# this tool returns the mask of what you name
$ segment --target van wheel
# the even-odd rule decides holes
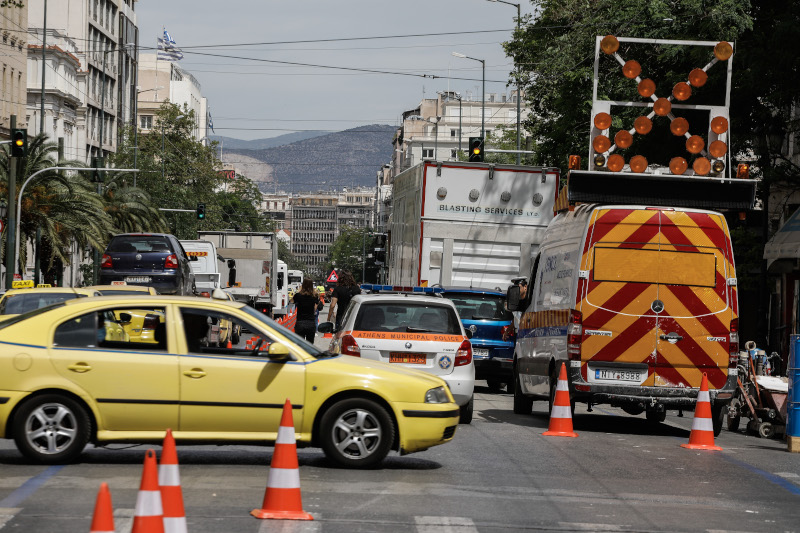
[[[31,398],[24,403],[15,417],[13,427],[14,440],[20,452],[28,458],[44,464],[62,464],[70,462],[79,456],[90,439],[91,425],[89,417],[85,409],[75,401],[59,394],[46,394]]]
[[[522,391],[518,374],[515,370],[514,374],[513,391],[514,396],[513,401],[513,412],[516,414],[530,415],[532,411],[533,400],[525,396]]]
[[[473,416],[474,408],[474,397],[471,397],[468,403],[460,407],[460,413],[459,424],[470,424],[472,420]]]

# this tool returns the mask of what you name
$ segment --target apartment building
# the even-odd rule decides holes
[[[338,226],[337,211],[339,199],[337,195],[322,193],[302,194],[293,197],[291,204],[291,248],[295,257],[308,265],[310,272],[316,275],[322,275],[322,265],[327,259],[329,249],[338,235]]]
[[[10,6],[0,7],[0,36],[2,40],[2,46],[0,50],[0,65],[2,65],[2,77],[0,81],[0,139],[10,139],[11,115],[16,115],[16,126],[20,128],[28,127],[26,115],[26,81],[28,36],[27,32],[28,18],[28,2],[22,7]]]

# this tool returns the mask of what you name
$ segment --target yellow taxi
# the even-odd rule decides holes
[[[115,315],[116,320],[128,336],[131,342],[155,343],[154,333],[158,323],[164,321],[163,314],[149,313],[145,310],[127,309],[123,311],[118,311]],[[129,285],[124,282],[115,282],[109,285],[95,285],[86,288],[93,289],[103,296],[150,295],[157,295],[155,288],[148,286]]]
[[[392,449],[407,455],[452,440],[459,420],[459,409],[443,379],[412,369],[394,367],[385,363],[323,352],[244,303],[192,297],[160,296],[129,296],[72,299],[0,321],[0,437],[14,439],[19,451],[30,459],[47,464],[65,463],[78,457],[87,443],[144,442],[159,441],[169,427],[179,442],[275,443],[285,399],[291,400],[298,446],[320,446],[331,461],[345,467],[370,467],[380,462]],[[129,339],[109,338],[104,322],[134,309],[164,316],[154,330],[154,343],[133,342]],[[225,319],[242,332],[240,342],[227,347],[213,341],[213,325]]]
[[[155,288],[149,286],[135,285],[129,285],[124,282],[120,282],[109,285],[95,285],[86,288],[90,289],[94,289],[104,296],[142,295],[143,294],[157,295],[158,293]]]
[[[0,314],[3,318],[24,313],[51,304],[71,299],[95,296],[101,296],[100,292],[92,288],[53,287],[49,285],[34,286],[33,280],[16,280],[12,282],[12,289],[5,292],[0,300]]]

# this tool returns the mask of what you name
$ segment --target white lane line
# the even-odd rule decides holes
[[[775,475],[786,479],[795,479],[800,478],[800,474],[795,473],[791,472],[777,472],[773,474]]]
[[[460,517],[422,516],[416,516],[415,519],[417,533],[477,533],[478,531],[472,520],[468,518]]]
[[[115,531],[120,532],[128,532],[132,530],[133,525],[134,509],[132,508],[122,508],[114,510],[113,514],[114,520]]]
[[[0,508],[0,529],[3,529],[7,522],[11,520],[17,513],[21,511],[21,508]]]
[[[568,530],[600,532],[601,531],[622,531],[622,528],[628,526],[594,523],[579,523],[559,522],[559,526]]]
[[[322,523],[317,521],[321,518],[318,513],[314,513],[315,521],[295,520],[281,520],[263,519],[259,528],[258,533],[318,533],[322,531]]]

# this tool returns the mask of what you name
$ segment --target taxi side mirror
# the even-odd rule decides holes
[[[268,357],[272,360],[279,361],[283,361],[288,359],[290,354],[288,347],[281,343],[277,342],[270,343],[268,350]]]
[[[511,285],[507,290],[507,300],[506,304],[509,311],[520,311],[520,285]]]
[[[335,323],[331,322],[323,322],[318,325],[317,331],[321,333],[334,333],[335,331]]]
[[[472,330],[468,329],[465,329],[465,331],[467,339],[471,339],[473,337],[473,333]]]
[[[122,324],[126,324],[130,323],[132,318],[131,314],[122,312],[124,313],[119,313],[119,323]]]

